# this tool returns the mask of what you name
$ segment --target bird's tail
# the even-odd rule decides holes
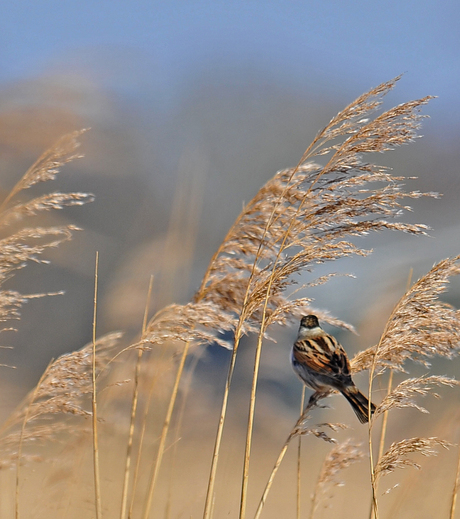
[[[371,409],[371,414],[373,414],[376,408],[374,404],[368,400],[368,398],[363,394],[354,386],[347,387],[342,393],[351,405],[360,422],[364,423],[368,422],[369,416],[369,404]]]

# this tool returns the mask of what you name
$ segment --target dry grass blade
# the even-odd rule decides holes
[[[388,412],[383,412],[383,418],[381,422],[381,428],[378,452],[377,458],[377,462],[380,460],[384,452],[389,417]],[[378,492],[378,484],[375,480],[373,472],[373,467],[371,467],[371,472],[373,495],[373,499],[370,508],[369,518],[372,519],[374,516],[374,507],[376,500],[376,496]],[[387,387],[387,397],[393,389],[393,385],[394,371],[390,369],[389,372]],[[407,281],[406,287],[406,291],[409,290],[412,282],[413,270],[411,267]],[[370,450],[372,447],[372,438],[370,434],[369,438],[370,444]]]
[[[455,479],[452,491],[452,493],[450,511],[449,519],[454,519],[455,515],[456,506],[458,493],[460,488],[460,448],[458,453],[457,460],[457,466]]]
[[[186,342],[179,363],[174,384],[164,422],[161,435],[156,459],[153,465],[149,479],[147,498],[144,505],[143,516],[142,514],[143,519],[148,519],[152,505],[154,492],[160,469],[165,448],[166,440],[178,392],[179,385],[183,372],[185,363],[190,346],[190,342]]]
[[[160,311],[153,317],[148,326],[141,343],[142,347],[149,347],[161,344],[178,342],[184,344],[163,427],[161,435],[157,457],[152,467],[146,500],[143,513],[143,517],[147,518],[150,512],[155,487],[162,461],[167,436],[186,359],[191,347],[195,347],[200,344],[209,344],[216,343],[227,348],[229,344],[221,338],[221,334],[234,329],[235,319],[230,315],[224,312],[211,302],[196,302],[183,305],[170,305]],[[138,344],[131,347],[138,347]]]
[[[63,209],[64,207],[79,206],[94,201],[94,196],[90,194],[77,192],[67,193],[54,192],[33,199],[27,202],[18,204],[4,211],[0,215],[0,225],[4,226],[9,225],[25,217],[35,216],[40,212],[58,209]]]
[[[375,479],[375,475],[373,469],[373,456],[372,454],[371,469],[372,497],[372,501],[370,507],[369,515],[369,519],[372,519],[374,516],[377,519],[378,514],[375,510],[377,499],[376,497],[378,492],[378,483]],[[385,446],[386,436],[388,425],[388,412],[384,412],[382,421],[381,426],[381,431],[377,459],[377,463],[383,455]],[[387,397],[391,392],[393,387],[393,383],[394,371],[390,369],[389,373],[387,389]],[[372,448],[372,439],[371,432],[369,432],[369,452]]]
[[[439,386],[444,385],[449,387],[453,387],[460,384],[458,380],[443,376],[422,376],[424,377],[406,379],[402,382],[386,396],[377,408],[375,412],[375,417],[394,408],[415,408],[424,413],[428,413],[427,410],[415,402],[414,397],[427,395],[431,390],[433,386]]]
[[[125,519],[127,514],[128,492],[130,473],[132,450],[134,437],[135,421],[139,397],[139,387],[141,366],[141,362],[143,354],[143,350],[139,348],[136,362],[134,378],[134,385],[131,409],[131,415],[126,455],[125,472],[122,495],[122,500],[120,510],[120,515],[121,519]],[[146,330],[150,303],[153,285],[153,276],[150,277],[149,285],[144,313],[142,328],[142,335],[144,335]],[[136,489],[137,479],[137,469],[136,472],[132,491],[134,495]]]
[[[302,443],[302,439],[300,435],[298,439],[297,458],[297,489],[296,512],[296,519],[300,519],[301,515],[301,461]],[[301,394],[300,413],[302,413],[305,405],[305,392],[306,388],[303,384]]]
[[[336,480],[339,473],[364,457],[362,450],[356,445],[348,440],[335,446],[326,457],[319,475],[312,498],[312,502],[310,514],[310,519],[312,519],[320,504],[320,500],[324,497],[328,487],[333,486],[340,486],[342,483]]]
[[[39,256],[48,248],[56,247],[66,241],[71,239],[73,231],[80,230],[76,226],[70,225],[65,227],[31,228],[25,228],[7,237],[0,240],[0,283],[10,277],[15,270],[22,268],[30,261],[47,263],[47,260],[40,260]],[[32,240],[34,244],[29,244]]]
[[[228,342],[222,339],[221,334],[234,329],[235,321],[233,317],[223,312],[215,304],[202,302],[204,303],[191,303],[184,305],[170,305],[161,310],[153,317],[148,326],[144,337],[141,342],[142,345],[154,344],[155,345],[174,342],[200,344],[209,344],[216,343],[225,348],[229,348]]]
[[[142,517],[147,518],[151,509],[154,491],[161,465],[170,424],[186,359],[191,347],[200,344],[207,344],[216,343],[228,348],[228,344],[219,335],[234,328],[235,319],[224,312],[214,304],[210,302],[196,302],[185,305],[171,305],[160,311],[153,317],[148,326],[145,335],[140,344],[144,346],[178,342],[184,344],[161,434],[157,457],[152,467],[149,481],[148,490]]]
[[[375,467],[375,477],[379,478],[401,468],[410,467],[420,468],[420,465],[406,456],[412,453],[418,453],[424,456],[432,456],[437,455],[436,447],[440,446],[447,449],[451,444],[438,438],[432,437],[430,438],[419,438],[405,439],[401,441],[392,443],[388,451],[384,454]]]
[[[132,345],[128,349],[141,347],[148,348],[156,345],[179,342],[184,344],[163,427],[160,439],[157,457],[152,467],[149,482],[147,496],[144,506],[143,517],[148,517],[152,504],[155,487],[161,466],[167,436],[186,359],[191,347],[195,347],[200,344],[207,344],[216,343],[227,348],[229,344],[219,336],[224,332],[234,329],[234,318],[223,312],[212,303],[208,302],[197,302],[184,305],[170,305],[158,312],[151,320],[139,344]]]
[[[342,424],[322,424],[316,428],[311,428],[307,426],[307,422],[309,419],[309,411],[318,405],[319,399],[324,398],[327,394],[320,395],[315,393],[310,399],[301,415],[292,429],[284,445],[283,446],[271,472],[260,500],[255,514],[254,519],[259,519],[266,502],[269,493],[276,475],[283,460],[290,444],[293,438],[297,436],[311,434],[330,443],[335,443],[335,440],[329,437],[324,431],[320,430],[320,426],[326,426],[332,428],[333,430],[340,429],[344,427]]]
[[[79,130],[63,136],[51,147],[42,154],[14,187],[0,206],[0,213],[11,199],[21,191],[29,188],[35,184],[55,179],[56,176],[59,172],[59,168],[72,161],[83,156],[83,155],[75,153],[80,145],[78,138],[87,130]]]
[[[214,487],[216,478],[217,468],[223,432],[227,410],[229,394],[236,361],[236,357],[238,349],[239,341],[238,337],[236,334],[230,361],[222,400],[221,411],[218,424],[212,457],[210,473],[208,480],[208,484],[203,515],[203,519],[208,519],[212,516],[214,505]]]
[[[157,456],[152,466],[146,499],[143,510],[143,517],[147,518],[151,509],[155,487],[160,470],[170,424],[186,359],[191,347],[200,344],[207,344],[216,343],[227,348],[229,343],[221,339],[220,334],[233,329],[235,321],[233,317],[223,311],[211,302],[196,302],[185,305],[170,305],[160,311],[153,317],[148,326],[141,343],[144,348],[161,344],[178,342],[184,344],[161,434]],[[138,347],[138,344],[131,347]]]
[[[96,519],[100,519],[102,515],[101,488],[100,481],[99,443],[98,426],[97,386],[96,382],[97,378],[96,369],[96,334],[97,312],[98,282],[98,272],[99,254],[97,250],[96,255],[94,285],[94,302],[93,321],[92,332],[93,336],[92,340],[91,377],[91,391],[92,413],[92,427],[93,449],[93,465],[94,481],[95,499]]]

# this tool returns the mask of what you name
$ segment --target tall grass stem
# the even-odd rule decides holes
[[[135,420],[137,411],[139,392],[139,383],[141,366],[141,362],[143,354],[142,348],[139,348],[136,362],[134,378],[134,384],[129,431],[127,447],[124,479],[123,486],[120,518],[125,519],[127,514],[128,492],[129,488],[130,472],[132,457],[132,451],[135,428]],[[153,282],[153,275],[150,278],[146,302],[143,318],[142,329],[142,336],[144,336],[147,324],[149,309],[149,304],[152,292]]]
[[[92,351],[92,422],[93,444],[93,465],[95,490],[96,512],[96,519],[102,519],[102,514],[101,490],[100,481],[100,472],[99,453],[98,434],[97,419],[98,421],[97,406],[96,368],[96,333],[97,311],[98,281],[99,252],[96,250],[94,290],[94,303],[93,316],[92,339],[93,348]]]

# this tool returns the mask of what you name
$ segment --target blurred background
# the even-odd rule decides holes
[[[81,137],[83,158],[65,167],[55,182],[38,189],[94,192],[95,202],[85,207],[71,208],[37,221],[40,225],[68,222],[84,228],[71,242],[47,254],[51,265],[32,265],[10,280],[7,287],[27,293],[65,290],[65,295],[30,301],[24,308],[17,332],[2,334],[2,345],[15,347],[1,352],[0,363],[14,365],[16,370],[2,368],[0,414],[5,417],[37,380],[51,358],[79,348],[91,340],[95,252],[100,253],[98,335],[117,328],[125,331],[127,344],[140,331],[150,275],[155,275],[151,312],[171,302],[185,303],[192,297],[212,255],[243,206],[277,170],[296,165],[309,143],[337,112],[371,87],[405,73],[395,90],[387,96],[384,108],[427,95],[439,96],[424,109],[423,140],[379,157],[380,163],[394,168],[397,174],[418,177],[408,182],[408,189],[442,192],[441,200],[425,199],[414,201],[414,213],[403,218],[432,226],[431,237],[415,237],[389,233],[368,237],[367,246],[375,251],[370,258],[351,258],[326,267],[330,270],[353,273],[357,278],[338,278],[312,292],[317,306],[354,325],[360,336],[338,335],[351,355],[377,341],[392,308],[404,291],[413,268],[412,280],[426,273],[435,261],[460,253],[459,207],[460,109],[458,90],[460,79],[460,4],[454,0],[388,1],[382,3],[330,1],[129,1],[3,2],[0,8],[0,187],[4,197],[37,157],[63,134],[83,128],[92,128]],[[278,446],[290,427],[273,428],[273,420],[296,420],[300,385],[291,372],[287,354],[297,329],[277,330],[278,343],[268,345],[263,357],[261,387],[259,424]],[[202,405],[189,411],[191,423],[206,423],[207,410],[218,408],[229,353],[215,347],[208,350],[196,370]],[[248,380],[253,359],[250,343],[241,352],[234,405],[235,419],[246,417]],[[458,306],[460,302],[459,282],[445,298]],[[455,363],[439,363],[440,372],[454,375]],[[347,403],[336,401],[347,420],[351,418]],[[264,475],[272,463],[273,455],[265,458]]]
[[[243,205],[276,170],[295,165],[314,135],[344,106],[369,89],[404,72],[404,77],[387,99],[385,107],[427,95],[439,96],[426,107],[421,140],[377,159],[402,175],[419,177],[408,184],[408,188],[444,193],[440,200],[424,199],[414,202],[415,212],[405,218],[432,226],[431,238],[387,234],[369,237],[368,246],[375,248],[372,258],[347,260],[327,268],[356,274],[357,279],[337,279],[313,293],[318,306],[355,325],[361,337],[348,337],[351,351],[367,346],[377,339],[390,310],[406,285],[411,267],[414,279],[425,273],[435,261],[459,252],[460,223],[458,218],[460,110],[457,87],[460,80],[460,5],[455,1],[389,2],[371,7],[364,1],[349,2],[142,2],[128,2],[5,2],[0,8],[0,187],[6,194],[38,156],[65,132],[91,127],[82,138],[84,158],[65,167],[50,189],[94,192],[95,203],[47,217],[76,223],[84,229],[73,240],[48,256],[52,264],[23,270],[7,287],[29,292],[65,290],[65,295],[30,302],[24,309],[18,333],[3,335],[3,345],[14,345],[14,350],[3,350],[1,362],[17,366],[20,372],[7,370],[3,379],[33,384],[52,356],[78,348],[91,339],[92,301],[95,250],[100,250],[99,333],[119,328],[134,336],[140,329],[149,277],[155,275],[152,311],[170,302],[187,302],[197,287],[210,258]],[[293,383],[285,352],[280,353],[281,372]],[[279,339],[290,343],[297,330],[284,330]]]

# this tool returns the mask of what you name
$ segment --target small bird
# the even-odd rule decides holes
[[[294,371],[307,386],[316,391],[312,397],[315,401],[318,396],[328,392],[332,389],[340,391],[351,405],[360,422],[365,423],[369,421],[369,404],[373,413],[376,407],[357,388],[351,378],[349,361],[345,351],[336,338],[328,334],[321,328],[318,319],[315,315],[306,315],[301,320],[298,336],[291,351],[291,361]]]

